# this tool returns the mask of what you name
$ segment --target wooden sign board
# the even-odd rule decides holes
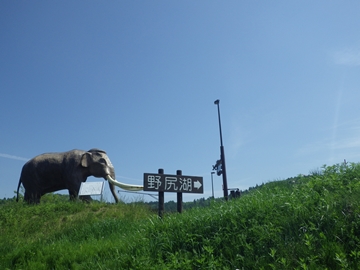
[[[165,192],[188,193],[203,193],[203,177],[195,176],[174,175],[170,175],[149,173],[144,173],[144,191],[161,191]]]

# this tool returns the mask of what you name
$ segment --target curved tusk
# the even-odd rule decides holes
[[[113,179],[112,179],[110,175],[107,175],[107,179],[110,183],[119,187],[126,190],[133,191],[138,191],[143,190],[144,187],[139,185],[131,185],[119,182]]]

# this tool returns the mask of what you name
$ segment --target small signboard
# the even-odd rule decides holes
[[[171,175],[148,173],[144,173],[144,191],[161,191],[166,192],[189,193],[203,193],[203,177],[193,176],[175,175]]]
[[[104,181],[100,182],[82,182],[80,188],[79,192],[79,196],[88,195],[102,195],[104,183]]]

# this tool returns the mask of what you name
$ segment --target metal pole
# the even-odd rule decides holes
[[[211,172],[211,176],[212,190],[212,196],[214,200],[214,193],[213,180],[213,174],[215,174],[215,172]]]
[[[220,146],[223,146],[222,133],[221,124],[220,111],[219,104],[220,100],[217,100],[213,103],[217,105],[218,111],[218,119],[219,123],[220,139]]]
[[[221,124],[220,113],[220,109],[219,104],[220,100],[218,99],[213,103],[217,105],[218,111],[219,128],[220,132],[220,149],[222,165],[223,186],[224,196],[225,200],[228,200],[228,190],[226,173],[225,156],[223,143],[222,136]]]
[[[223,180],[224,192],[224,196],[225,200],[228,200],[228,188],[227,181],[226,170],[225,159],[224,146],[221,146],[220,148],[221,153],[222,165],[222,172]]]

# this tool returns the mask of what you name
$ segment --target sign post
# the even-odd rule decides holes
[[[163,217],[164,209],[164,191],[159,191],[158,196],[158,214],[161,219]],[[163,175],[164,174],[164,170],[162,169],[158,169],[158,173],[159,175]]]
[[[182,196],[182,192],[177,192],[177,209],[178,213],[182,213],[182,200],[183,202]],[[181,170],[177,170],[176,174],[177,176],[181,176],[182,175],[182,171]]]
[[[203,177],[195,176],[183,176],[181,170],[177,170],[176,175],[170,175],[164,174],[164,169],[159,169],[158,174],[150,173],[144,173],[143,183],[144,191],[152,191],[159,192],[159,217],[163,218],[164,208],[164,192],[173,192],[177,193],[177,209],[180,214],[182,211],[182,199],[183,193],[203,193]]]

